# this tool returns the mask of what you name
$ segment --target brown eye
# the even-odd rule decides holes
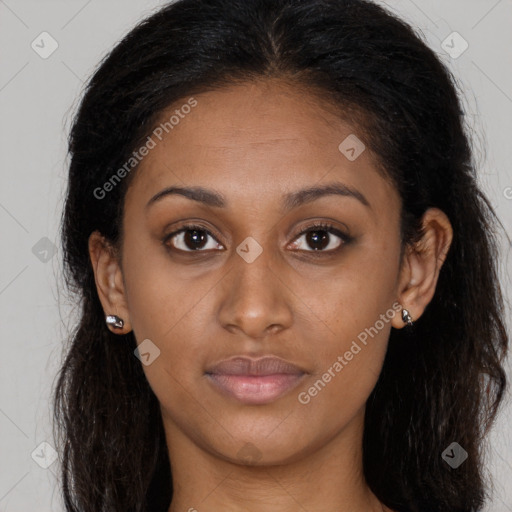
[[[201,251],[222,248],[222,245],[218,243],[210,232],[201,226],[189,225],[183,227],[167,236],[164,241],[166,244],[170,239],[172,248],[179,251],[188,252]]]
[[[334,252],[345,243],[347,243],[351,240],[350,236],[342,232],[330,224],[319,224],[309,228],[300,235],[293,244],[293,248],[296,250],[304,250],[308,252],[312,252],[316,251],[323,252]],[[299,240],[305,236],[305,241],[303,242]],[[338,240],[332,239],[333,234]],[[312,249],[307,249],[308,246]]]

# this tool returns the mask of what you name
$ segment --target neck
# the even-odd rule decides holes
[[[325,512],[381,512],[385,509],[366,484],[362,469],[362,438],[364,415],[364,409],[340,432],[331,439],[325,440],[321,447],[309,447],[301,453],[291,455],[290,459],[277,465],[244,465],[211,453],[201,448],[182,432],[169,418],[164,416],[164,422],[171,463],[174,493],[169,512],[268,512],[303,512],[307,510],[321,510]]]

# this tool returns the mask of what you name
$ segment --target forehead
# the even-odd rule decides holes
[[[155,145],[139,164],[131,193],[147,199],[162,188],[170,186],[199,185],[223,190],[223,195],[234,198],[266,198],[273,190],[280,195],[296,188],[293,184],[309,186],[327,181],[341,181],[354,188],[368,190],[368,195],[381,200],[393,192],[376,170],[375,157],[364,144],[364,135],[354,126],[343,120],[327,101],[312,95],[299,87],[278,81],[267,80],[258,82],[239,84],[200,94],[194,95],[195,106],[189,109],[190,98],[185,98],[164,110],[155,126],[160,136],[151,135]],[[343,151],[355,147],[356,155]]]

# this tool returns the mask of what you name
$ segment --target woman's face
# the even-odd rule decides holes
[[[260,464],[289,462],[321,448],[336,437],[361,433],[365,403],[380,374],[391,326],[403,326],[396,311],[405,279],[400,271],[399,197],[395,189],[379,175],[361,134],[305,93],[273,80],[236,86],[194,96],[196,106],[181,109],[188,97],[161,116],[164,123],[174,114],[173,127],[158,131],[126,195],[122,260],[122,294],[115,311],[131,326],[145,356],[144,372],[160,403],[169,443],[182,437],[211,454],[233,461],[245,460]],[[269,366],[258,367],[243,363],[214,368],[219,362],[236,356],[257,359],[267,356],[279,358],[295,367]],[[169,187],[206,189],[209,193],[170,193],[151,199]],[[188,223],[196,228],[179,232]],[[302,192],[318,188],[324,192]]]

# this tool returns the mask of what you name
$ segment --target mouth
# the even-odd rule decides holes
[[[228,396],[246,404],[264,404],[272,402],[283,396],[297,386],[305,378],[306,372],[291,363],[275,357],[266,357],[256,360],[245,357],[237,357],[223,361],[205,372],[209,381],[215,389],[225,396]]]

